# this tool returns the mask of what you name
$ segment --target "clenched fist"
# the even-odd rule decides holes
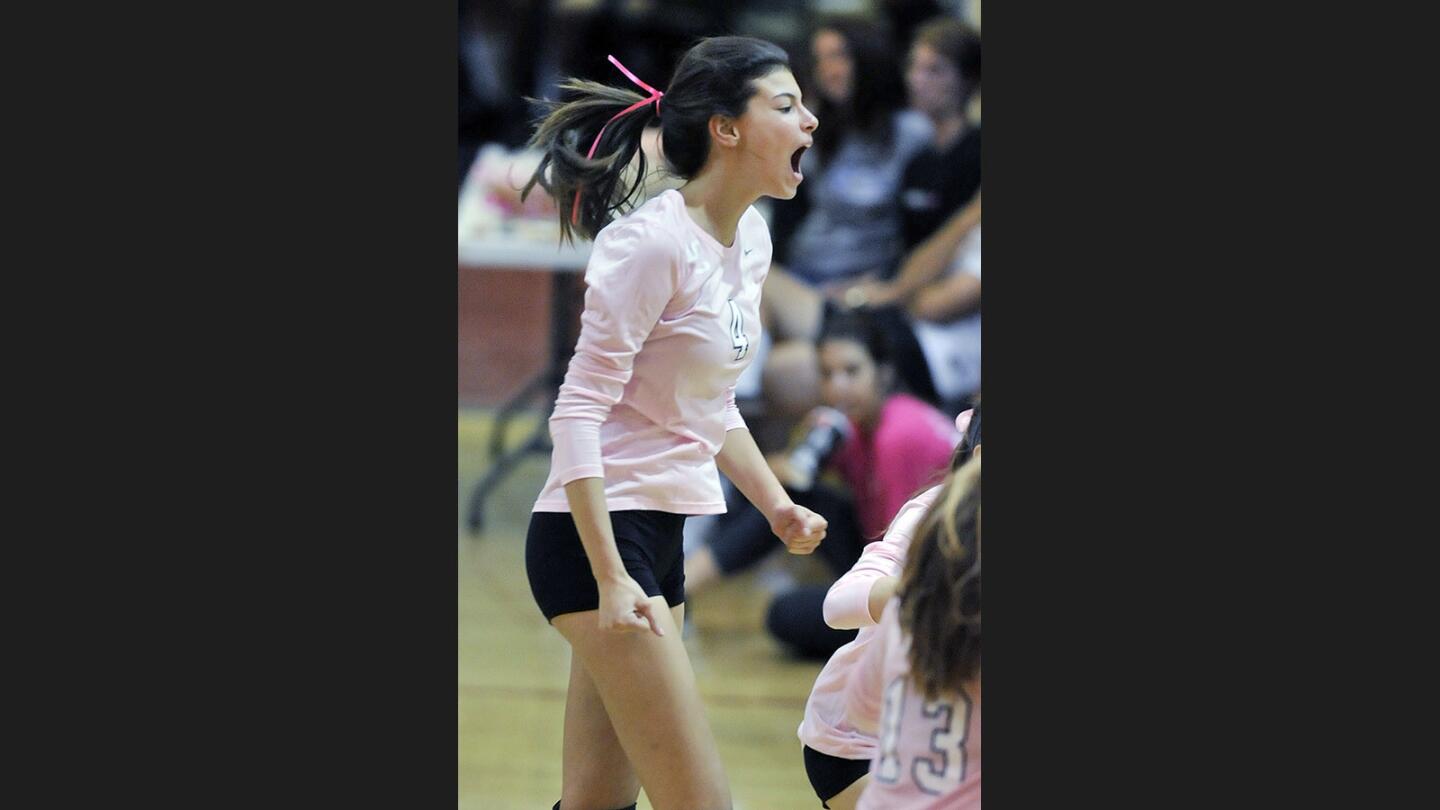
[[[775,511],[770,517],[770,525],[774,533],[786,546],[791,554],[811,554],[825,536],[828,523],[823,517],[804,507],[792,503]]]

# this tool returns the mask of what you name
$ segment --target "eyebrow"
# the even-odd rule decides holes
[[[786,96],[788,96],[793,100],[799,99],[795,94],[787,92],[776,94],[776,95],[772,97],[772,100]]]

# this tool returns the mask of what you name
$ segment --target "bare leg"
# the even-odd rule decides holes
[[[602,702],[621,748],[655,810],[731,810],[730,791],[681,637],[683,609],[667,610],[662,597],[651,597],[655,617],[667,634],[601,632],[597,625],[597,611],[563,614],[552,622],[571,645]],[[602,805],[567,782],[562,793],[562,810],[602,810]],[[566,749],[586,757],[597,756],[595,740],[570,740],[568,717]],[[624,801],[606,806],[603,810],[629,803],[633,798],[621,797]],[[567,757],[566,776],[570,771]]]
[[[617,738],[596,687],[577,655],[572,652],[571,667],[565,714],[562,771],[562,810],[611,810],[636,803],[641,785]]]

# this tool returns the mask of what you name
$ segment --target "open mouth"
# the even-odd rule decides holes
[[[793,173],[801,177],[800,165],[802,156],[808,147],[802,147],[793,152],[791,158],[791,165]]]

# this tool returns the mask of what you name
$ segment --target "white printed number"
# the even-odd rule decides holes
[[[736,352],[734,359],[736,361],[742,360],[747,354],[751,343],[745,333],[743,314],[733,299],[727,301],[730,311],[730,332],[732,340],[732,347]]]
[[[897,677],[886,687],[883,697],[879,746],[879,761],[875,771],[875,776],[879,781],[892,784],[896,782],[901,771],[898,754],[898,742],[901,714],[903,708],[906,689],[906,681],[904,677]]]
[[[958,785],[964,778],[966,767],[965,743],[968,736],[970,709],[970,698],[962,693],[959,702],[941,701],[926,701],[922,709],[923,717],[937,721],[931,736],[931,751],[934,756],[917,757],[913,765],[913,774],[916,785],[925,792],[932,795],[938,795]]]

